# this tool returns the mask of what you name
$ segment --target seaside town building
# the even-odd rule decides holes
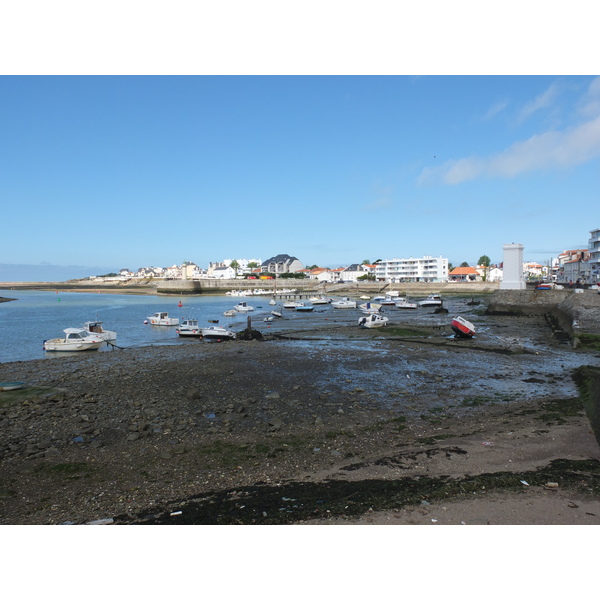
[[[392,283],[409,282],[438,282],[447,281],[448,277],[448,258],[425,256],[421,258],[395,258],[381,261],[376,264],[375,275],[378,281],[383,281]]]
[[[590,237],[588,242],[590,277],[590,282],[595,283],[600,282],[600,229],[595,229],[590,231]]]
[[[285,273],[295,273],[304,269],[304,265],[295,257],[290,256],[287,254],[280,254],[268,259],[261,264],[261,272],[277,275]]]

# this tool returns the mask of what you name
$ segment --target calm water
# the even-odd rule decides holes
[[[242,329],[246,325],[247,316],[242,314],[232,318],[223,317],[223,312],[233,307],[241,298],[227,296],[185,297],[181,299],[183,307],[178,307],[179,297],[136,296],[111,294],[37,291],[0,290],[0,296],[14,298],[15,301],[0,303],[0,362],[40,359],[61,359],[71,353],[44,352],[43,347],[44,340],[62,336],[65,328],[82,326],[87,321],[98,320],[103,322],[104,329],[117,332],[116,345],[123,347],[130,347],[167,344],[198,343],[198,340],[181,338],[176,333],[176,327],[160,327],[143,324],[154,312],[166,312],[173,317],[198,319],[200,326],[210,326],[209,319],[218,319],[220,325],[232,325],[234,330]],[[251,316],[260,321],[270,312],[269,297],[257,297],[248,302],[257,309]],[[114,350],[104,347],[100,352]]]
[[[248,314],[240,313],[235,317],[224,317],[222,313],[244,299],[256,309],[251,314],[253,327],[264,332],[307,330],[323,324],[357,325],[358,318],[362,315],[358,309],[344,310],[334,309],[329,305],[317,305],[312,313],[302,313],[277,307],[285,317],[266,324],[264,319],[274,307],[269,305],[270,295],[245,298],[226,296],[206,296],[182,297],[182,307],[178,306],[180,297],[66,292],[5,290],[0,288],[0,296],[14,298],[15,301],[0,303],[0,362],[6,362],[39,359],[63,359],[72,353],[46,352],[42,349],[44,340],[62,336],[65,328],[82,326],[87,321],[102,320],[104,329],[117,332],[116,344],[121,347],[199,343],[197,339],[179,338],[174,327],[160,327],[143,324],[154,312],[166,312],[172,317],[197,319],[201,327],[210,326],[209,320],[218,320],[219,324],[239,331],[246,326]],[[434,315],[431,308],[414,311],[385,310],[391,324],[409,323],[442,324],[448,321],[448,317]],[[449,300],[444,303],[452,311],[464,314],[464,300]],[[100,352],[113,350],[106,346]]]

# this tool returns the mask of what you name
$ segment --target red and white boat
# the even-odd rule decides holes
[[[457,337],[472,338],[475,333],[475,329],[472,323],[471,323],[462,317],[459,316],[452,319],[451,324],[451,328],[455,333]]]

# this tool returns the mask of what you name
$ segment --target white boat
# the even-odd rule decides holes
[[[331,303],[331,298],[328,298],[324,296],[314,296],[309,299],[310,303],[314,305],[327,304]]]
[[[441,306],[442,304],[442,299],[440,295],[438,294],[430,294],[426,299],[419,302],[419,305],[424,307],[437,306]]]
[[[314,306],[307,304],[303,303],[299,303],[299,304],[300,305],[296,306],[296,311],[303,312],[310,312],[314,310]]]
[[[370,300],[370,296],[362,295],[364,296],[360,296],[360,299],[363,300]]]
[[[279,311],[274,310],[270,312],[273,316],[281,318],[282,317],[282,313]]]
[[[117,335],[116,332],[104,330],[102,326],[102,322],[96,321],[89,321],[85,323],[83,328],[90,333],[92,333],[102,338],[106,341],[113,341],[117,339]]]
[[[273,297],[269,302],[270,305],[276,305],[277,303],[277,302]]]
[[[303,303],[296,301],[286,301],[288,302],[283,302],[283,308],[290,309],[295,309],[298,307],[303,305]]]
[[[218,341],[235,339],[237,334],[220,326],[212,326],[207,328],[203,328],[201,329],[203,339],[210,340],[214,340]]]
[[[359,307],[363,313],[368,314],[379,313],[382,307],[382,305],[377,303],[374,303],[369,302],[359,305]]]
[[[201,329],[198,324],[198,321],[194,319],[183,319],[181,325],[176,329],[177,334],[181,337],[201,337],[202,335]]]
[[[275,316],[267,316],[262,320],[265,322],[270,322],[274,321]]]
[[[227,317],[232,317],[236,315],[237,314],[237,310],[233,309],[231,309],[224,312],[223,315]]]
[[[357,307],[356,301],[350,300],[347,296],[331,303],[332,307],[338,309],[351,309]]]
[[[148,320],[151,325],[168,326],[174,326],[179,325],[179,319],[175,318],[169,317],[167,312],[158,312],[148,318]]]
[[[400,309],[417,309],[419,305],[415,302],[410,302],[408,298],[404,297],[399,299],[395,302],[395,306]]]
[[[68,328],[64,330],[65,338],[57,338],[44,341],[43,348],[47,351],[77,351],[96,350],[106,344],[106,340],[94,334],[90,333],[85,329],[81,328]]]
[[[374,328],[386,326],[388,322],[388,318],[379,314],[374,313],[360,318],[358,322],[359,326],[367,328]]]
[[[250,312],[255,310],[253,306],[247,304],[247,302],[243,301],[238,304],[234,306],[234,310],[238,311],[239,312]]]
[[[379,302],[383,305],[391,306],[395,305],[396,300],[392,297],[388,295],[389,296],[386,296]]]

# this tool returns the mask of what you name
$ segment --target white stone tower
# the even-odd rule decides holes
[[[523,252],[524,246],[521,244],[512,243],[503,245],[504,256],[503,261],[503,279],[500,285],[500,289],[509,289],[518,290],[526,288],[523,273]]]

